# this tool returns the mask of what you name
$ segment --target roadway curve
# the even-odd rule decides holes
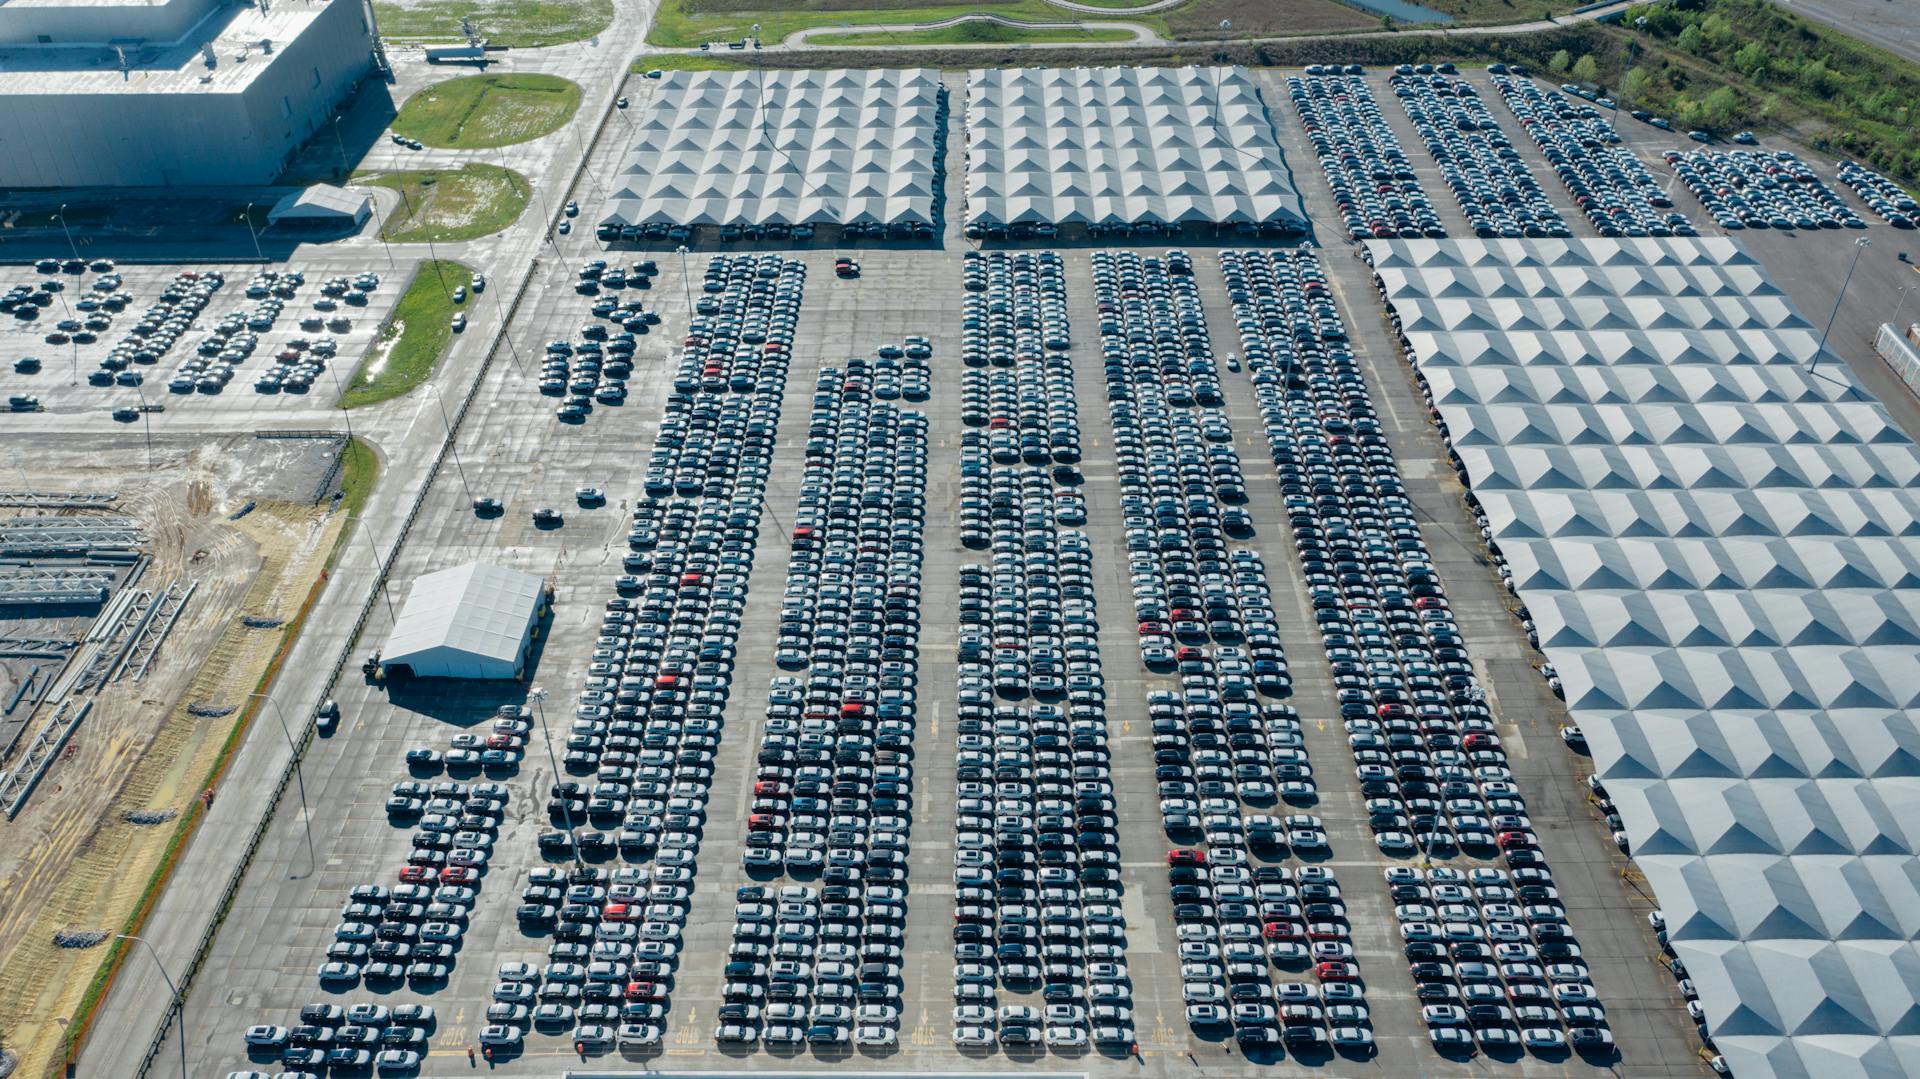
[[[1146,14],[1168,9],[1190,2],[1192,0],[1154,0],[1142,5],[1127,7],[1107,7],[1068,0],[1044,0],[1052,6],[1069,10],[1112,17],[1118,16]]]
[[[973,16],[931,23],[811,28],[795,32],[781,42],[767,44],[762,51],[848,51],[926,48],[988,50],[1016,47],[1075,48],[1143,48],[1176,44],[1186,48],[1225,45],[1274,44],[1315,40],[1344,41],[1386,38],[1520,35],[1600,20],[1620,13],[1639,0],[1615,0],[1607,5],[1562,17],[1491,26],[1410,28],[1338,34],[1314,34],[1277,37],[1251,37],[1165,41],[1149,30],[1132,42],[1036,42],[1029,45],[1001,43],[961,43],[937,45],[813,45],[806,40],[813,35],[855,32],[910,32],[944,27]],[[1171,7],[1186,0],[1159,0],[1151,6],[1129,9],[1110,9],[1071,4],[1066,0],[1046,0],[1050,3],[1099,13],[1111,17]],[[648,49],[648,54],[701,53],[697,47]],[[1058,24],[1086,28],[1129,25],[1110,21]],[[1023,24],[995,16],[995,20],[1011,25],[1043,26],[1048,24]]]
[[[1168,43],[1150,28],[1132,22],[1092,21],[1029,22],[989,13],[971,13],[934,22],[907,24],[883,24],[810,27],[790,34],[781,44],[769,48],[823,48],[828,49],[851,48],[922,49],[966,47],[1004,47],[1028,44],[1052,47],[1073,47],[1161,45]],[[1124,30],[1134,35],[1133,41],[1047,41],[992,43],[891,43],[868,45],[811,44],[810,38],[869,33],[910,34],[947,28],[969,22],[985,22],[1017,29],[1041,31]],[[1161,6],[1189,2],[1185,0],[1166,0]],[[1102,10],[1081,5],[1074,5],[1075,10]]]

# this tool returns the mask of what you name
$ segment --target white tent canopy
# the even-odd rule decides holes
[[[1818,334],[1731,239],[1395,241],[1368,244],[1376,268],[1535,626],[1668,924],[1671,942],[1699,989],[1708,1027],[1736,1075],[1837,1078],[1920,1075],[1920,632],[1920,451],[1832,356],[1811,376]]]
[[[1061,224],[1212,222],[1281,223],[1304,229],[1304,211],[1287,175],[1273,127],[1255,84],[1242,67],[1192,68],[1022,68],[973,70],[968,77],[968,221],[986,224],[1045,222]]]
[[[944,166],[938,140],[942,87],[936,70],[745,71],[667,72],[658,83],[653,99],[632,128],[633,141],[602,218],[602,224],[807,224],[869,222],[932,223],[937,219],[936,178]]]
[[[368,195],[320,183],[286,195],[275,204],[268,214],[268,225],[292,224],[346,228],[356,228],[366,221],[371,212]]]
[[[510,569],[475,562],[417,577],[380,656],[385,670],[403,667],[416,676],[473,679],[511,679],[521,675],[534,627],[543,605],[545,585],[541,578]]]

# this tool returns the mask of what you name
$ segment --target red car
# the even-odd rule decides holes
[[[444,885],[472,885],[479,881],[480,874],[475,868],[467,866],[448,866],[439,872],[439,882]]]
[[[1194,849],[1172,849],[1167,852],[1167,865],[1172,866],[1205,866],[1207,862],[1205,851]]]
[[[430,867],[411,864],[403,867],[399,872],[399,880],[405,883],[415,883],[419,884],[430,883],[435,879],[435,873]]]
[[[627,1000],[660,1000],[666,997],[666,988],[663,984],[651,982],[628,982],[625,988],[624,995]]]
[[[1350,963],[1334,961],[1320,962],[1315,968],[1317,977],[1324,982],[1348,982],[1357,981],[1360,976],[1359,967]]]

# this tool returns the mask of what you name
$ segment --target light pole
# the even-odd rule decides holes
[[[369,200],[372,207],[376,222],[376,236],[382,244],[389,262],[390,272],[393,272],[396,268],[395,260],[391,251],[390,243],[385,235],[385,224],[380,213],[378,196],[370,193]]]
[[[1891,321],[1896,332],[1904,336],[1906,331],[1899,323],[1900,312],[1909,293],[1919,286],[1909,286],[1899,289],[1899,297]]]
[[[65,210],[68,204],[63,203],[59,205],[58,216],[65,236],[69,243],[70,251],[74,260],[79,260],[80,256],[78,254],[76,245],[65,217]]]
[[[437,385],[429,384],[427,388],[435,401],[443,420],[450,452],[467,498],[471,501],[472,497],[458,454],[455,435],[444,407],[444,400]]]
[[[149,406],[144,396],[144,389],[136,383],[135,390],[141,401],[141,416],[144,429],[146,449],[147,467],[150,473],[153,469],[150,418]]]
[[[344,182],[349,173],[347,159],[339,129],[340,117],[336,112],[331,119],[331,124],[340,158],[340,172]]]
[[[1809,369],[1810,373],[1816,371],[1828,337],[1844,299],[1852,277],[1862,254],[1871,244],[1871,238],[1863,236],[1856,238],[1854,244],[1856,253],[1843,280],[1842,287],[1836,299],[1828,320],[1819,340],[1815,355]]]
[[[397,617],[391,597],[389,585],[382,570],[378,551],[373,542],[370,531],[362,529],[355,529],[363,532],[373,560],[376,575],[391,621],[397,623]],[[353,527],[357,524],[364,524],[364,517],[358,518],[348,515],[347,522],[349,527]]]
[[[186,1029],[184,1013],[184,999],[180,994],[176,985],[150,942],[141,937],[128,934],[115,934],[116,939],[136,941],[145,947],[168,987],[174,1004],[174,1009],[180,1025],[179,1041],[180,1047],[182,1079],[187,1079],[188,1074],[186,1059]]]
[[[303,769],[301,768],[299,752],[283,713],[276,701],[264,692],[253,692],[247,696],[265,701],[271,708],[283,732],[293,758],[309,854],[309,875],[317,867],[311,829],[311,817],[305,797]]]
[[[691,300],[690,285],[687,268],[687,257],[689,250],[684,244],[676,247],[676,253],[679,257],[683,287],[683,292],[688,310],[689,325],[693,316],[693,305]]]
[[[251,238],[256,251],[256,257],[261,263],[265,261],[259,240],[251,218],[251,213],[255,204],[250,202],[245,206],[244,219],[248,227]]]
[[[445,284],[444,272],[431,237],[431,229],[423,224],[425,241],[429,249],[430,261],[435,270],[437,279],[442,286],[444,296],[451,304],[452,300],[451,292]],[[404,188],[398,188],[409,222],[413,221],[414,213]]]
[[[544,715],[544,701],[548,695],[543,686],[535,685],[530,690],[529,697],[534,703],[549,757],[553,776],[551,788],[556,792],[554,796],[560,798],[563,815],[563,819],[569,838],[569,846],[576,869],[583,868],[572,818],[569,801],[564,792],[559,790],[561,773],[557,762],[550,730]]]

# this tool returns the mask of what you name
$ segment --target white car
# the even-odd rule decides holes
[[[662,1027],[652,1024],[625,1023],[618,1028],[617,1039],[620,1047],[657,1045],[662,1039]]]
[[[724,1024],[717,1028],[715,1036],[716,1041],[730,1043],[751,1043],[758,1040],[759,1032],[757,1028],[740,1024]]]
[[[287,1028],[270,1025],[258,1025],[247,1028],[244,1037],[247,1046],[278,1047],[285,1045],[290,1036],[290,1032]]]
[[[854,1041],[861,1046],[891,1046],[897,1044],[897,1033],[891,1028],[879,1025],[864,1025],[857,1028],[854,1033]]]
[[[975,1048],[990,1047],[995,1044],[996,1039],[992,1030],[979,1026],[959,1026],[954,1029],[952,1039],[956,1046],[962,1048]]]
[[[1078,1027],[1068,1026],[1051,1026],[1046,1029],[1046,1042],[1050,1047],[1064,1049],[1083,1048],[1088,1044],[1088,1037],[1086,1031]]]

